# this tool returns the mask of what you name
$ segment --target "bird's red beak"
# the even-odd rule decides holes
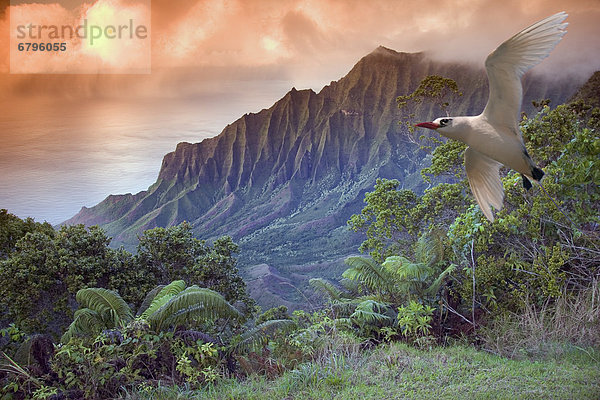
[[[440,125],[432,122],[424,122],[422,123],[416,124],[415,127],[421,127],[430,129],[435,130],[440,127]]]

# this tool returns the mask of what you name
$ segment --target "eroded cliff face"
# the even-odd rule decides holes
[[[92,208],[84,208],[66,223],[100,224],[113,238],[113,245],[135,246],[138,234],[149,228],[177,224],[185,220],[192,224],[197,235],[208,239],[227,234],[241,244],[241,267],[266,263],[277,266],[304,265],[330,259],[336,259],[355,251],[362,237],[348,233],[346,220],[362,208],[365,191],[371,190],[377,177],[398,178],[405,186],[421,190],[423,185],[418,172],[427,162],[426,158],[408,138],[399,123],[402,117],[396,103],[397,96],[412,92],[426,75],[437,74],[457,80],[463,95],[451,104],[450,112],[456,115],[479,114],[487,101],[487,80],[484,71],[470,66],[434,62],[421,53],[407,54],[380,47],[359,61],[346,76],[319,91],[293,89],[271,107],[254,114],[246,114],[225,128],[219,136],[195,144],[179,143],[175,151],[165,156],[156,182],[146,191],[133,195],[111,196]],[[553,104],[560,104],[575,92],[577,84],[531,77],[524,82],[525,92],[524,109],[531,111],[531,100],[550,98]],[[436,116],[433,105],[425,104],[416,110],[416,120],[428,120]]]

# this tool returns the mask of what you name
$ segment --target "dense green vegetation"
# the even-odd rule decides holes
[[[3,257],[0,277],[4,282],[19,281],[20,285],[5,285],[0,290],[0,301],[3,319],[13,322],[26,333],[43,332],[59,337],[73,318],[73,305],[78,289],[89,287],[101,287],[116,290],[127,303],[139,306],[147,292],[157,285],[166,284],[177,279],[183,279],[187,282],[219,291],[229,302],[242,301],[250,308],[254,304],[245,291],[245,285],[238,275],[234,254],[238,249],[229,237],[219,238],[211,246],[193,237],[189,224],[183,224],[168,228],[157,228],[145,232],[140,238],[137,254],[133,255],[122,249],[112,250],[108,245],[110,240],[97,225],[86,229],[83,225],[65,226],[56,231],[47,224],[36,224],[31,221],[14,222],[17,218],[3,210],[3,219],[11,223],[2,226],[14,243],[11,250]]]
[[[3,350],[0,365],[0,393],[4,399],[115,398],[139,399],[204,398],[539,398],[597,398],[600,393],[600,136],[600,110],[579,101],[551,109],[542,101],[538,115],[523,119],[522,128],[529,152],[545,170],[544,186],[525,191],[516,173],[504,170],[505,205],[491,224],[472,201],[462,167],[462,146],[433,137],[415,138],[432,157],[432,165],[420,171],[431,185],[422,195],[400,187],[399,181],[380,179],[365,199],[365,208],[347,222],[352,230],[366,234],[360,249],[370,257],[350,257],[338,282],[315,278],[309,283],[325,299],[319,311],[289,311],[283,306],[260,312],[248,295],[236,268],[236,244],[227,236],[208,244],[193,237],[189,224],[148,230],[140,238],[136,254],[108,247],[110,240],[99,227],[68,226],[55,230],[47,224],[17,218],[4,210],[0,213],[0,278],[7,283],[0,287]],[[427,83],[438,90],[452,82],[431,76]],[[450,96],[458,91],[451,85]]]

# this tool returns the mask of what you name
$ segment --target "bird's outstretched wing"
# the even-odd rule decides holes
[[[500,163],[468,147],[464,154],[466,171],[470,187],[473,194],[483,213],[489,221],[493,221],[494,217],[490,207],[491,206],[499,210],[503,205],[504,193],[502,183],[499,175]]]
[[[489,98],[483,113],[490,123],[509,127],[513,131],[518,126],[522,97],[522,86],[521,79],[525,72],[546,58],[558,43],[566,32],[565,29],[568,24],[563,22],[568,15],[564,12],[560,12],[536,23],[518,33],[503,43],[487,57],[485,62],[489,83]]]

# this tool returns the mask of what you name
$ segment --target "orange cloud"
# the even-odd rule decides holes
[[[134,85],[136,90],[162,92],[193,91],[194,74],[198,75],[209,69],[223,71],[228,74],[256,73],[262,79],[274,78],[272,73],[298,87],[311,86],[315,89],[345,74],[356,61],[379,45],[407,52],[427,51],[432,57],[448,61],[472,62],[482,65],[484,59],[497,45],[524,27],[544,17],[563,10],[569,13],[568,33],[549,58],[533,71],[559,70],[562,75],[577,73],[584,77],[600,67],[600,23],[600,3],[596,0],[580,0],[574,3],[557,0],[535,0],[524,2],[520,0],[433,0],[429,2],[377,0],[367,2],[356,0],[152,0],[152,75],[144,78],[102,78],[100,83],[119,81],[108,86]],[[104,48],[94,54],[110,68],[110,60],[125,61],[133,52],[125,51],[120,53]],[[97,0],[89,6],[91,10],[101,4],[113,4],[126,8],[136,4],[136,0]],[[19,88],[23,88],[32,77],[26,76],[19,80]],[[7,29],[7,15],[0,19],[0,29]],[[0,61],[0,69],[7,71],[8,61],[4,57]],[[6,41],[0,38],[0,54],[5,54]],[[15,78],[7,78],[0,75],[0,81],[13,81],[9,86],[14,87]],[[75,81],[81,86],[81,78],[63,78]],[[55,13],[65,12],[53,7]]]
[[[589,71],[599,67],[600,42],[594,39],[600,36],[600,26],[592,20],[600,18],[600,4],[595,0],[583,0],[567,3],[557,0],[537,0],[525,2],[518,0],[507,0],[500,2],[492,0],[435,0],[426,2],[377,0],[366,2],[358,0],[219,1],[215,0],[187,1],[187,9],[170,10],[170,4],[162,0],[153,0],[153,7],[159,39],[155,42],[155,66],[207,65],[220,66],[226,65],[255,66],[276,64],[283,65],[295,74],[330,74],[331,79],[339,77],[359,58],[381,44],[400,51],[426,51],[438,59],[482,63],[485,58],[497,45],[527,25],[558,11],[567,11],[570,15],[569,33],[545,65],[565,65],[565,57],[569,59],[567,71],[582,69]],[[588,49],[585,54],[572,50],[579,47]]]

